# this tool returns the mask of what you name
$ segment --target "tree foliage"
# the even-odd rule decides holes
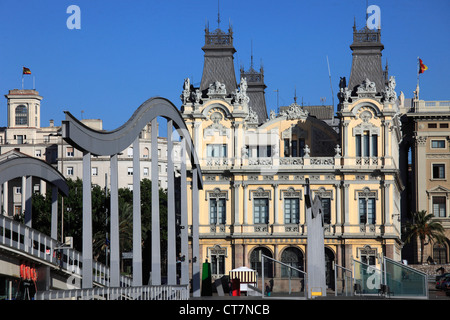
[[[407,225],[407,228],[405,241],[407,242],[418,239],[420,244],[421,250],[420,262],[422,265],[423,261],[424,248],[427,240],[430,242],[436,241],[438,243],[442,243],[447,240],[447,239],[444,233],[444,228],[440,222],[432,218],[434,218],[433,214],[427,214],[427,210],[421,210],[412,214],[412,222]]]
[[[58,213],[58,240],[61,240],[61,214],[63,214],[63,237],[73,237],[73,245],[75,250],[82,251],[82,232],[83,228],[82,213],[83,184],[81,179],[77,178],[76,180],[67,180],[69,188],[69,195],[63,198],[59,196]],[[109,247],[110,233],[110,191],[93,185],[91,192],[92,206],[93,253],[95,259],[103,263],[107,263],[107,251]],[[120,253],[133,251],[133,192],[127,188],[118,189],[119,200],[119,241]],[[32,200],[32,218],[33,228],[46,234],[50,235],[51,221],[51,190],[45,195],[34,193]],[[141,234],[143,246],[143,259],[152,252],[148,250],[150,245],[149,236],[151,232],[151,180],[143,179],[140,184],[141,194]],[[167,194],[165,190],[159,189],[160,206],[161,252],[165,252],[165,248],[167,224]]]

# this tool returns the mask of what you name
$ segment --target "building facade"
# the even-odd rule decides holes
[[[441,223],[445,230],[446,237],[450,239],[450,182],[448,172],[450,165],[450,147],[449,143],[450,125],[450,101],[425,101],[419,99],[419,85],[416,90],[414,99],[404,99],[403,106],[405,110],[404,122],[406,141],[406,145],[402,151],[405,153],[409,152],[409,199],[411,204],[405,214],[407,218],[411,213],[424,210],[433,215],[435,220]],[[420,251],[420,244],[416,243],[413,244],[411,260],[420,263],[422,255],[424,260],[430,263],[443,264],[449,263],[449,242],[441,243],[431,241],[426,244],[424,252]]]
[[[398,163],[398,147],[401,140],[398,100],[395,91],[395,78],[387,76],[381,65],[380,31],[354,29],[353,56],[349,86],[341,79],[337,117],[333,115],[326,120],[315,115],[325,112],[330,108],[323,106],[323,110],[299,106],[295,98],[291,105],[280,108],[279,113],[271,111],[268,117],[249,95],[250,83],[258,78],[260,91],[259,101],[264,98],[264,71],[256,72],[252,67],[249,73],[241,70],[239,85],[235,81],[233,63],[233,33],[230,27],[227,33],[219,29],[212,32],[205,30],[205,69],[212,65],[210,52],[214,52],[214,68],[203,71],[202,87],[194,88],[186,78],[183,90],[181,111],[189,129],[199,156],[204,177],[204,189],[200,191],[200,200],[205,203],[199,210],[200,259],[211,263],[213,276],[219,278],[234,268],[245,266],[257,270],[261,277],[261,254],[306,271],[307,233],[304,194],[305,183],[309,180],[313,194],[320,196],[324,215],[325,235],[325,256],[328,286],[333,286],[333,264],[351,268],[352,259],[379,266],[383,255],[397,260],[401,260],[400,204],[401,182]],[[263,270],[266,276],[277,279],[280,285],[287,276],[285,269],[272,266]]]

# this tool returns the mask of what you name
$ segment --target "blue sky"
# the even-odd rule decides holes
[[[3,96],[11,89],[22,87],[22,65],[30,68],[33,76],[25,76],[25,88],[32,88],[34,75],[36,88],[44,98],[41,104],[41,126],[48,126],[49,120],[54,119],[59,126],[66,110],[80,118],[102,118],[104,129],[112,130],[122,125],[143,102],[154,95],[170,99],[178,108],[184,78],[189,77],[194,84],[200,83],[203,66],[204,29],[207,20],[212,31],[217,27],[218,0],[136,0],[130,1],[106,0],[0,0],[0,90]],[[314,1],[292,0],[220,0],[221,28],[226,29],[231,21],[234,30],[235,68],[237,75],[241,66],[249,68],[252,46],[255,67],[264,66],[268,109],[275,109],[277,105],[277,94],[275,90],[279,89],[279,105],[291,104],[296,90],[299,102],[306,104],[321,104],[321,98],[326,97],[326,104],[332,104],[332,98],[327,61],[328,55],[335,105],[340,76],[350,76],[352,31],[354,18],[359,29],[365,25],[367,1],[363,0],[332,0]],[[450,100],[450,36],[450,0],[379,0],[367,2],[381,8],[381,39],[385,47],[382,59],[384,65],[388,61],[390,74],[396,77],[397,93],[404,92],[406,98],[411,98],[417,82],[417,56],[430,68],[420,76],[421,100]],[[66,11],[70,5],[77,5],[81,10],[81,29],[69,30],[65,24],[70,15]],[[6,126],[6,97],[0,101],[0,126]]]

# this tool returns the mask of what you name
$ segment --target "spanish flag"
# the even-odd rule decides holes
[[[29,68],[23,67],[23,74],[31,74],[31,72]]]
[[[419,61],[419,74],[425,73],[423,72],[429,68],[425,65],[424,65],[422,60],[420,58]]]

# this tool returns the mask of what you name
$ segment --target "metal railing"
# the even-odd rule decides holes
[[[334,265],[334,277],[335,285],[334,283],[335,292],[335,296],[353,296],[353,271],[342,266],[335,264]]]
[[[265,295],[265,266],[264,259],[267,259],[278,264],[283,267],[287,268],[288,272],[287,271],[288,277],[287,276],[288,285],[288,290],[287,294],[290,295],[293,293],[293,288],[297,294],[302,290],[304,292],[308,292],[308,280],[307,273],[299,269],[263,254],[261,254],[262,272],[262,277],[261,275],[262,282],[262,286],[261,295],[264,299]],[[298,272],[304,279],[304,288],[298,287],[298,286],[294,289],[292,285],[292,280],[299,282],[297,277],[291,277],[292,271]],[[269,268],[271,267],[269,264]]]
[[[164,285],[162,286],[150,286],[128,287],[108,287],[87,289],[65,290],[59,290],[39,292],[35,295],[35,300],[189,300],[189,285]]]
[[[6,247],[10,250],[29,255],[63,270],[71,274],[81,276],[82,264],[82,254],[75,249],[64,247],[62,243],[38,231],[8,217],[4,216],[0,216],[0,245]],[[93,281],[98,285],[109,286],[109,268],[103,264],[98,262],[93,262]],[[131,286],[132,279],[129,277],[121,276],[121,286]]]

